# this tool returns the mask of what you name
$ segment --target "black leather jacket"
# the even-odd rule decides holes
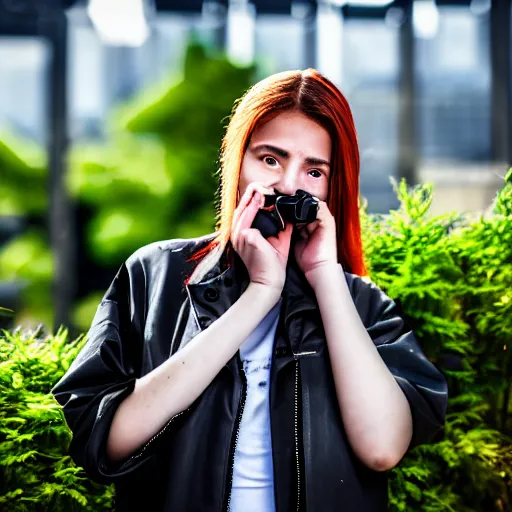
[[[226,511],[231,482],[236,436],[245,400],[245,380],[239,356],[233,357],[189,409],[172,418],[160,432],[122,464],[114,465],[107,460],[105,445],[110,424],[117,407],[134,388],[135,380],[156,368],[224,313],[246,288],[248,277],[244,264],[235,253],[235,263],[226,269],[225,257],[200,284],[183,286],[184,276],[189,274],[193,266],[184,259],[210,240],[212,236],[189,240],[174,240],[155,243],[138,250],[123,264],[98,308],[84,348],[52,392],[62,406],[67,422],[73,433],[70,454],[93,480],[116,484],[116,511]],[[334,511],[357,512],[387,510],[387,473],[374,471],[363,465],[351,450],[341,420],[320,314],[314,293],[292,259],[288,267],[271,368],[270,411],[276,511]],[[397,312],[396,304],[377,287],[352,274],[345,273],[352,297],[362,320],[382,357],[410,403],[413,419],[413,438],[410,447],[438,439],[442,433],[447,402],[447,386],[443,375],[426,359],[414,336]]]

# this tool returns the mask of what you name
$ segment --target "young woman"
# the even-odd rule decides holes
[[[407,328],[393,301],[367,280],[361,245],[359,214],[359,155],[351,109],[337,87],[313,69],[275,74],[252,87],[235,107],[221,147],[221,201],[218,231],[199,239],[160,241],[137,250],[122,266],[98,308],[85,347],[53,391],[73,432],[70,455],[97,482],[115,482],[117,511],[337,511],[354,512],[387,510],[387,474],[413,446],[437,440],[443,429],[448,390],[443,376],[424,356],[411,330]],[[290,223],[275,237],[265,238],[251,226],[266,193],[293,194],[300,188],[320,199],[317,221],[293,227]]]

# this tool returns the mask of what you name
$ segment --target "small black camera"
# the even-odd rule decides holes
[[[303,190],[298,189],[294,195],[283,194],[276,190],[274,195],[265,195],[265,203],[263,208],[259,209],[251,227],[259,229],[264,238],[275,236],[285,228],[285,221],[294,224],[309,223],[316,220],[318,210],[319,200],[307,192]]]

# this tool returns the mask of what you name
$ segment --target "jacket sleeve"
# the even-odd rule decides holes
[[[111,423],[118,406],[133,390],[139,372],[136,363],[140,359],[141,347],[141,337],[135,326],[134,292],[144,295],[144,290],[134,290],[133,280],[125,262],[118,272],[98,307],[87,337],[86,343],[63,377],[52,389],[52,393],[57,401],[62,407],[65,419],[73,435],[69,449],[69,453],[77,465],[83,467],[90,478],[101,483],[110,483],[112,478],[123,474],[143,463],[145,459],[138,459],[136,464],[129,462],[115,465],[108,460],[106,453],[106,443]]]
[[[398,310],[396,303],[374,284],[366,282],[354,275],[353,282],[349,284],[356,307],[369,334],[376,346],[383,360],[401,388],[409,403],[413,422],[413,435],[408,450],[418,445],[439,441],[443,436],[448,396],[447,383],[445,377],[427,358],[420,347],[413,331],[407,327]]]

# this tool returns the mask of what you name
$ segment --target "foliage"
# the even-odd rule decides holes
[[[28,512],[45,510],[55,512],[104,511],[112,506],[112,489],[92,483],[81,469],[76,467],[67,454],[71,435],[65,424],[61,409],[50,394],[51,387],[66,371],[85,341],[82,337],[70,343],[66,331],[59,331],[55,336],[41,337],[39,331],[23,332],[19,330],[12,333],[5,332],[0,338],[0,509],[12,512]]]
[[[417,335],[426,354],[444,373],[448,379],[450,395],[445,436],[441,442],[412,449],[393,472],[390,487],[391,511],[429,511],[486,512],[511,510],[512,478],[512,442],[511,393],[512,361],[510,346],[512,325],[512,168],[505,177],[505,184],[487,213],[477,216],[452,214],[433,217],[428,215],[432,197],[432,185],[420,185],[409,191],[404,181],[394,185],[401,207],[387,216],[365,215],[363,219],[366,252],[370,263],[372,279],[400,304],[406,319]]]
[[[85,225],[79,225],[79,248],[84,252],[89,272],[99,272],[109,269],[112,275],[124,259],[139,247],[155,240],[194,237],[213,231],[215,220],[214,198],[218,183],[216,175],[218,151],[224,130],[223,123],[229,116],[233,103],[253,82],[254,67],[236,67],[223,55],[210,54],[200,45],[191,42],[185,57],[184,74],[167,80],[151,91],[142,91],[141,95],[112,113],[107,138],[101,143],[79,143],[70,150],[67,183]],[[10,186],[5,196],[14,205],[9,213],[41,213],[47,208],[46,189],[47,170],[42,161],[20,155],[33,152],[27,142],[27,149],[12,150],[5,144],[0,143],[0,169],[7,168]],[[22,235],[0,249],[0,262],[8,260],[10,264],[8,270],[0,264],[0,280],[31,281],[30,268],[38,264],[37,258],[32,258],[30,265],[16,264],[27,260],[27,255],[41,251],[46,265],[49,244],[33,234]],[[28,315],[51,326],[51,286],[52,272],[38,276],[37,286],[28,287],[23,296],[26,308],[16,318],[23,323]],[[92,320],[91,309],[88,305],[99,290],[87,289],[90,294],[74,305],[73,318],[82,329]],[[28,212],[22,205],[34,205]],[[31,187],[24,186],[29,180]]]
[[[47,209],[46,163],[43,149],[25,140],[21,140],[8,133],[3,133],[0,137],[0,174],[2,178],[0,182],[0,215],[14,215],[42,213]],[[27,183],[31,184],[27,188]]]
[[[34,322],[31,318],[36,318],[47,325],[51,325],[52,310],[51,293],[51,281],[53,273],[53,259],[45,235],[36,229],[32,229],[12,239],[4,245],[0,251],[0,279],[8,281],[18,281],[24,292],[24,308],[17,312],[17,322],[29,325]]]
[[[215,214],[213,199],[219,184],[215,176],[217,155],[224,129],[221,121],[229,115],[234,100],[250,86],[253,67],[241,68],[231,64],[225,56],[210,56],[200,44],[191,43],[185,58],[183,77],[158,96],[146,92],[113,114],[111,123],[113,127],[108,144],[98,148],[78,147],[73,154],[69,184],[77,199],[93,207],[94,211],[87,234],[87,244],[95,261],[116,266],[137,248],[158,239],[192,237],[213,231]]]

